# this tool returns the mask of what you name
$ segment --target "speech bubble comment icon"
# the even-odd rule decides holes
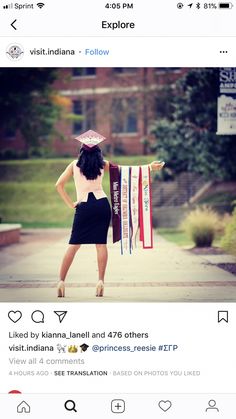
[[[39,310],[35,310],[31,315],[32,321],[36,323],[44,323],[44,314],[43,312]]]
[[[22,316],[22,312],[20,311],[9,311],[8,314],[9,319],[14,323],[16,323],[20,320]]]

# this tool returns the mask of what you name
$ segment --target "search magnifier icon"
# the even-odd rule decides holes
[[[68,411],[72,411],[77,412],[76,407],[76,403],[72,400],[67,400],[64,405],[65,409]]]

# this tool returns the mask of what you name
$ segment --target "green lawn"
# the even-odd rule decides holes
[[[158,228],[157,230],[160,235],[161,235],[168,240],[177,244],[181,246],[191,246],[192,242],[188,237],[185,232],[180,230],[174,229],[162,228]]]
[[[3,222],[20,223],[25,227],[67,227],[71,226],[73,215],[73,210],[69,209],[63,202],[55,189],[55,182],[59,176],[72,159],[30,159],[32,160],[10,161],[4,161],[0,162],[0,216]],[[153,156],[123,156],[109,158],[109,160],[119,164],[125,165],[146,164],[156,158]],[[76,200],[73,178],[65,187],[73,200]],[[109,197],[109,175],[106,173],[104,177],[103,186],[106,193]]]
[[[170,241],[180,246],[188,248],[194,247],[194,243],[188,236],[184,231],[176,229],[158,228],[158,233],[165,238]],[[214,246],[220,246],[220,241],[222,236],[218,235],[215,239],[213,245]]]

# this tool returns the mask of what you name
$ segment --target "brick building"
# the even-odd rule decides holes
[[[151,140],[149,129],[151,122],[157,117],[158,97],[163,88],[174,84],[188,69],[180,68],[67,68],[59,70],[60,75],[54,85],[55,90],[61,95],[70,99],[70,114],[79,117],[75,119],[58,121],[57,128],[65,137],[66,141],[55,138],[53,145],[55,154],[67,156],[77,154],[78,144],[73,140],[75,136],[89,129],[96,130],[107,138],[104,148],[109,152],[132,154],[141,154],[147,151],[147,143]],[[12,149],[24,151],[25,143],[20,133],[6,133],[0,135],[0,150]]]

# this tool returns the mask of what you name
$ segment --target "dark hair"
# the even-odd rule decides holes
[[[94,180],[99,176],[101,175],[101,169],[103,169],[105,165],[101,149],[97,146],[93,147],[91,150],[87,150],[82,146],[80,150],[80,153],[78,158],[77,167],[79,167],[83,175],[89,180]]]

